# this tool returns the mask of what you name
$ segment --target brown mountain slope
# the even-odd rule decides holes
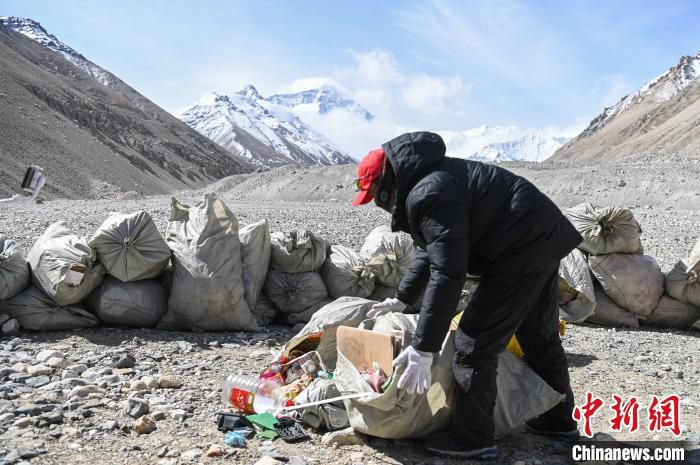
[[[44,167],[48,180],[42,195],[49,197],[83,198],[112,196],[120,192],[167,193],[184,188],[206,185],[211,180],[234,174],[248,172],[253,169],[246,161],[202,136],[109,73],[110,86],[105,86],[55,52],[7,28],[0,25],[0,198],[12,193],[21,182],[24,170],[30,163]]]
[[[638,91],[625,97],[615,106],[606,108],[583,132],[556,151],[551,160],[591,160],[598,159],[615,160],[632,154],[678,154],[686,156],[700,157],[700,53],[694,56],[684,56],[677,65],[647,84]]]

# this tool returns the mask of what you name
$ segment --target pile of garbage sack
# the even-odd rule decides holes
[[[9,322],[6,329],[44,331],[79,329],[99,325],[201,331],[254,331],[273,322],[295,324],[308,322],[314,313],[338,297],[349,296],[380,300],[393,295],[415,252],[410,237],[381,225],[369,234],[360,252],[329,242],[310,231],[302,229],[271,233],[266,219],[241,227],[234,213],[213,193],[193,206],[187,206],[172,198],[170,218],[163,237],[151,217],[144,211],[128,214],[112,213],[89,239],[79,236],[63,223],[54,223],[39,237],[25,256],[11,239],[0,235],[0,315]]]
[[[638,327],[643,324],[685,330],[700,329],[700,240],[696,243],[689,256],[680,260],[668,274],[664,275],[654,258],[644,254],[641,239],[642,230],[630,210],[616,207],[599,208],[587,203],[572,208],[564,212],[583,237],[583,242],[562,260],[560,267],[560,318],[572,322],[586,322],[609,326]]]
[[[321,308],[297,335],[291,338],[277,356],[255,376],[235,375],[228,378],[222,389],[222,397],[226,405],[259,424],[261,416],[267,416],[268,425],[292,419],[315,429],[332,431],[349,427],[358,432],[373,436],[390,439],[422,437],[448,426],[454,401],[454,380],[452,370],[455,321],[432,365],[432,384],[424,394],[413,394],[398,390],[396,386],[404,368],[392,369],[391,360],[411,342],[416,329],[418,315],[391,313],[372,319],[366,317],[375,301],[356,297],[341,297]],[[499,357],[498,394],[495,412],[496,435],[504,436],[528,420],[545,412],[561,401],[562,395],[551,388],[521,360],[508,351]]]

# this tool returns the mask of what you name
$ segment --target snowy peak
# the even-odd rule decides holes
[[[177,116],[185,123],[205,136],[234,152],[240,154],[259,166],[264,167],[280,166],[285,164],[308,165],[326,165],[351,163],[352,159],[325,137],[303,122],[295,115],[285,108],[264,99],[251,84],[234,94],[226,95],[211,93],[206,95],[193,105],[181,111]]]
[[[582,135],[587,136],[599,130],[622,113],[636,105],[643,102],[660,103],[668,101],[691,85],[697,82],[700,75],[700,52],[693,56],[682,56],[678,63],[664,73],[647,83],[637,91],[624,97],[615,105],[605,108],[603,112],[590,122],[589,127],[585,129]]]
[[[263,98],[262,97],[257,90],[252,84],[247,84],[249,85],[243,86],[245,87],[236,93],[238,94],[253,100],[262,100]]]
[[[314,110],[322,115],[338,109],[348,111],[359,116],[368,121],[372,121],[375,117],[360,105],[351,99],[342,95],[335,87],[325,85],[318,88],[310,89],[295,93],[273,95],[267,98],[269,102],[295,110]]]
[[[108,86],[113,83],[113,78],[110,73],[98,66],[45,30],[40,23],[30,19],[10,16],[0,16],[0,24],[21,34],[62,55],[75,66],[94,78],[102,84]]]

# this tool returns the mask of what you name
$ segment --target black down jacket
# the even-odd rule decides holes
[[[582,238],[553,202],[528,181],[500,167],[445,156],[446,147],[439,135],[427,132],[415,132],[402,135],[384,144],[383,148],[396,174],[396,196],[392,214],[392,230],[408,232],[418,247],[418,252],[409,270],[404,277],[397,292],[397,298],[412,305],[425,289],[421,315],[413,344],[416,349],[432,352],[439,351],[458,302],[467,272],[488,279],[489,273],[514,273],[537,270],[556,263],[580,243]]]

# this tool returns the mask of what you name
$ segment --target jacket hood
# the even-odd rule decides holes
[[[437,164],[445,158],[446,148],[444,141],[438,134],[423,131],[403,134],[385,143],[382,147],[394,171],[396,179],[396,196],[393,213],[392,229],[396,231],[405,223],[405,207],[406,199],[412,188],[426,173],[430,167]]]

